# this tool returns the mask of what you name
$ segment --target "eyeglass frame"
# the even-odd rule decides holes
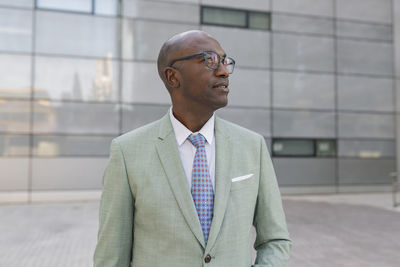
[[[174,66],[172,65],[178,61],[185,60],[201,56],[204,56],[205,64],[205,66],[209,68],[209,69],[216,70],[220,67],[221,62],[228,58],[233,62],[232,72],[228,73],[231,74],[232,74],[235,66],[235,61],[233,58],[229,57],[226,56],[226,55],[221,58],[221,56],[217,53],[213,51],[203,51],[203,52],[190,55],[174,59],[168,66],[170,67]],[[213,53],[217,55],[219,59],[217,67],[215,69],[208,66],[206,57],[207,53]]]

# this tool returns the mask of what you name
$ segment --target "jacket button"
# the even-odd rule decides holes
[[[209,263],[211,260],[211,256],[208,254],[204,259],[205,263]]]

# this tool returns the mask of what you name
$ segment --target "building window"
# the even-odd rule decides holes
[[[234,9],[230,9],[217,7],[205,6],[201,6],[201,24],[223,26],[232,27],[247,28],[265,30],[270,30],[270,14],[263,12],[257,12],[244,10]]]
[[[285,139],[277,138],[272,140],[272,155],[276,157],[332,157],[336,156],[336,141],[331,139]]]
[[[113,16],[118,15],[119,5],[119,0],[71,0],[67,1],[61,0],[36,0],[36,8],[40,9],[51,10],[64,11],[84,13],[104,15],[111,15]]]
[[[319,157],[331,157],[336,156],[336,144],[335,140],[316,140],[316,156]]]
[[[270,29],[270,17],[267,13],[257,12],[249,12],[249,28],[255,29],[268,30]]]

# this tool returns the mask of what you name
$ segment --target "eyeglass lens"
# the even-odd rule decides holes
[[[206,55],[206,64],[209,68],[214,69],[218,69],[221,58],[220,60],[220,55],[216,54],[218,53],[211,52],[207,52]],[[222,64],[224,64],[229,72],[230,73],[232,73],[233,72],[234,64],[231,58],[225,57],[223,60]]]

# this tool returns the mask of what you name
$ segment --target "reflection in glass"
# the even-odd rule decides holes
[[[55,156],[108,156],[111,141],[114,136],[45,136],[34,136],[33,147],[33,155],[38,156],[52,157]]]
[[[318,157],[335,156],[336,154],[336,142],[333,140],[317,140],[316,143],[316,156]]]
[[[0,8],[0,50],[8,51],[27,52],[31,51],[31,43],[32,38],[31,34],[32,26],[32,11],[7,9]]]
[[[11,55],[0,55],[0,71],[1,75],[0,84],[0,97],[13,98],[30,98],[31,56]]]
[[[119,106],[115,104],[85,103],[52,102],[45,99],[34,103],[33,126],[33,131],[36,133],[89,134],[98,134],[111,135],[119,133]]]
[[[117,0],[96,0],[95,5],[95,14],[108,15],[117,15],[118,13],[119,5],[118,7],[119,1]]]
[[[348,157],[371,158],[391,157],[395,157],[395,148],[396,146],[394,141],[376,140],[340,140],[338,144],[339,154],[341,156]]]
[[[34,96],[36,99],[71,100],[96,101],[100,102],[107,101],[117,101],[117,90],[118,86],[117,79],[114,78],[117,71],[118,64],[113,62],[111,56],[95,60],[45,57],[37,57],[36,63],[35,90]]]
[[[0,135],[0,156],[28,156],[29,154],[29,136],[27,135]]]
[[[23,132],[24,133],[29,131],[30,113],[30,101],[7,101],[0,98],[0,132],[19,133]]]
[[[162,106],[164,105],[122,105],[122,131],[127,132],[131,130],[139,127],[151,122],[159,119],[163,116],[168,112],[170,106],[168,105]]]
[[[19,7],[32,8],[33,6],[33,2],[35,1],[29,0],[1,0],[1,4],[5,6],[12,6]]]
[[[64,55],[72,55],[88,57],[106,57],[110,54],[113,56],[117,55],[118,47],[118,19],[111,17],[104,17],[88,15],[79,15],[67,13],[43,11],[37,11],[36,22],[35,27],[36,31],[35,46],[37,53]]]
[[[226,9],[222,8],[208,7],[203,7],[202,10],[202,24],[224,25],[227,26],[246,27],[246,11]]]
[[[49,9],[60,10],[69,11],[84,12],[91,13],[92,11],[92,0],[70,0],[66,1],[62,0],[37,0],[37,7],[40,8]]]

